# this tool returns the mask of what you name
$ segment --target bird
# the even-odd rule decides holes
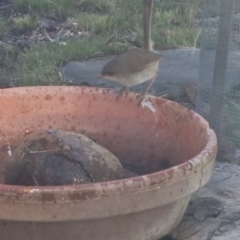
[[[143,0],[143,21],[144,43],[144,48],[135,48],[116,57],[108,62],[103,68],[101,72],[98,77],[98,79],[104,78],[115,82],[123,86],[121,90],[118,93],[116,100],[120,98],[124,92],[129,90],[129,87],[140,84],[149,80],[151,80],[149,84],[144,92],[138,96],[139,100],[138,104],[141,105],[142,101],[152,85],[156,78],[158,73],[158,69],[159,61],[163,58],[160,54],[153,52],[152,47],[153,43],[151,39],[151,22],[153,7],[153,0]]]

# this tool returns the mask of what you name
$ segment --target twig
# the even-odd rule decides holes
[[[51,42],[55,42],[55,40],[51,38],[45,28],[43,29],[44,33],[44,36]]]
[[[163,94],[165,95],[161,95],[158,97],[164,98],[169,97],[169,94]]]
[[[233,105],[239,110],[240,110],[240,106],[239,106],[235,103],[231,101],[227,98],[225,96],[225,100],[226,100]]]
[[[208,236],[207,240],[211,240],[216,230],[214,230],[210,232]]]
[[[34,32],[33,35],[29,38],[30,40],[34,38],[35,38],[35,37],[37,33],[41,27],[42,26],[38,27]]]
[[[199,30],[199,31],[194,42],[194,47],[195,49],[197,45],[197,41],[201,33],[201,30]]]
[[[28,148],[27,149],[29,152],[30,153],[32,154],[41,153],[51,152],[55,150],[47,150],[37,151],[33,151]]]
[[[7,152],[10,158],[11,154],[12,156],[12,152],[11,145],[9,139],[10,139],[8,134],[6,134],[8,133],[4,131],[4,134],[6,138],[7,146]],[[6,120],[3,116],[4,122],[4,129],[7,124]]]
[[[12,5],[11,3],[0,7],[0,10],[2,10]]]
[[[61,30],[57,33],[56,37],[60,35],[63,30],[63,28],[61,28]]]

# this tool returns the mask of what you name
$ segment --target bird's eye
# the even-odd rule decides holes
[[[108,75],[110,76],[114,75],[113,72],[109,72]]]

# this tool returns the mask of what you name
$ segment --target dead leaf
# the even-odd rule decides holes
[[[185,90],[188,96],[190,101],[194,106],[195,108],[196,104],[197,90],[195,86],[192,84],[187,84],[189,85],[185,86]]]
[[[107,45],[108,47],[112,47],[111,46],[113,42],[116,38],[117,37],[113,36],[109,39],[108,38]]]

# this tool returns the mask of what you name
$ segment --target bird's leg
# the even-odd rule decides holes
[[[118,94],[117,98],[116,99],[117,102],[118,100],[122,95],[124,92],[124,91],[128,91],[128,87],[126,86],[125,86],[117,92]]]
[[[139,107],[140,106],[146,94],[149,90],[154,82],[156,78],[156,75],[149,84],[145,91],[137,97],[141,98],[140,99],[138,103]]]

